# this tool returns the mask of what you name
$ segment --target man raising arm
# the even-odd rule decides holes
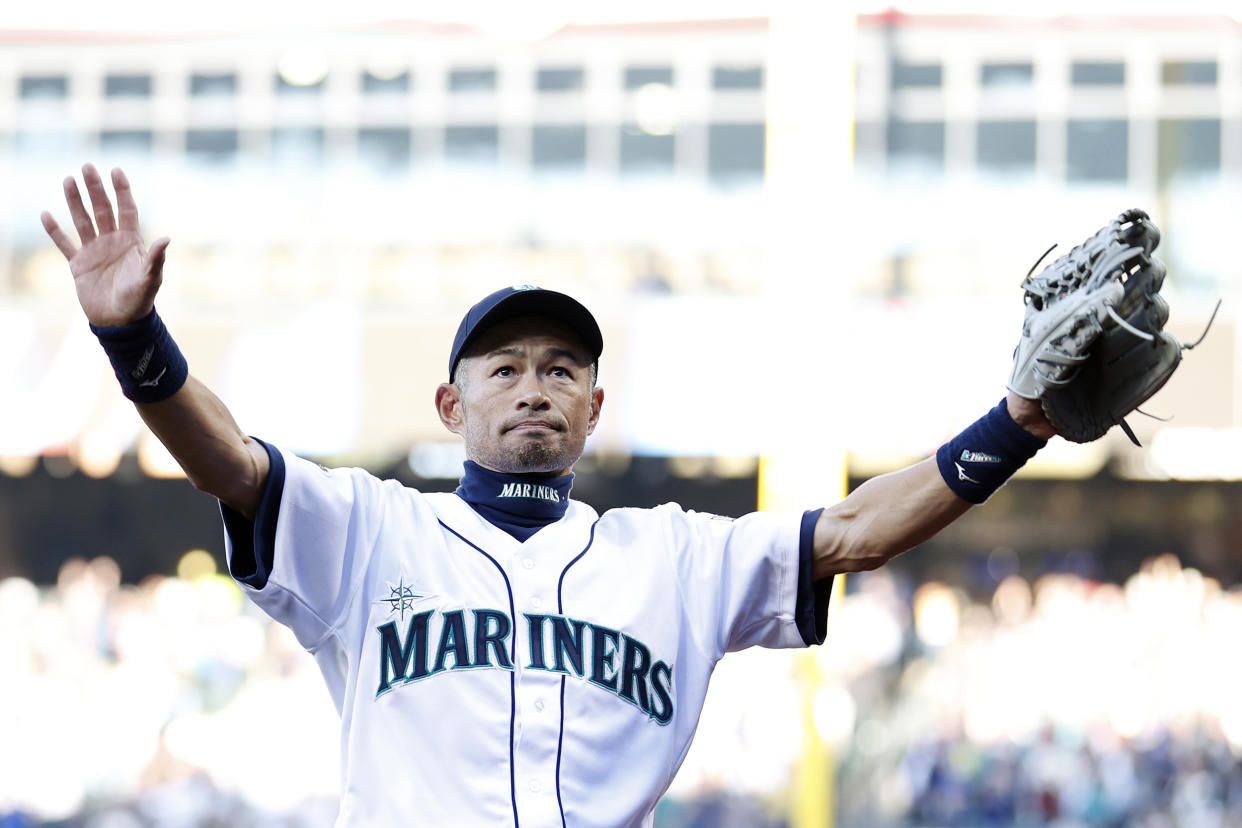
[[[213,496],[252,520],[270,463],[263,446],[243,434],[222,402],[205,385],[187,373],[185,362],[154,310],[154,301],[161,284],[168,238],[163,236],[146,249],[140,235],[137,208],[126,176],[119,168],[111,171],[116,197],[116,213],[95,167],[87,163],[82,170],[93,213],[88,213],[74,177],[64,179],[64,192],[71,216],[81,241],[80,249],[47,211],[40,216],[45,230],[69,262],[81,308],[109,355],[126,396],[133,400],[142,419],[178,462],[196,488]]]

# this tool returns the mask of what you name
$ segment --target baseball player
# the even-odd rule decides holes
[[[253,601],[292,631],[317,661],[341,717],[341,793],[338,826],[651,826],[654,810],[690,746],[713,669],[726,652],[753,646],[802,647],[824,640],[829,582],[837,574],[872,569],[933,535],[997,488],[1054,433],[1037,403],[1013,394],[928,460],[867,482],[838,505],[799,514],[754,513],[733,520],[667,506],[604,512],[572,499],[573,467],[598,422],[606,394],[595,382],[603,340],[592,313],[569,296],[531,286],[499,289],[468,310],[457,332],[434,404],[445,428],[463,438],[468,459],[456,493],[426,494],[356,469],[326,469],[242,432],[222,403],[195,377],[154,309],[169,239],[142,243],[134,198],[124,172],[114,169],[115,211],[97,171],[88,164],[82,171],[92,210],[88,211],[72,177],[64,190],[80,246],[45,212],[43,226],[70,264],[79,301],[127,396],[197,487],[220,500],[230,571]]]

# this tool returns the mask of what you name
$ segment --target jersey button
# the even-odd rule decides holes
[[[541,787],[539,781],[532,779],[529,783],[529,788],[531,792],[538,793]]]
[[[537,596],[531,598],[531,605],[537,609],[542,607],[543,603],[541,599]]]
[[[545,709],[545,702],[541,699],[537,699],[534,703],[535,710],[541,712]]]
[[[530,558],[524,558],[522,562],[522,566],[526,569],[532,569],[535,565],[533,560]]]

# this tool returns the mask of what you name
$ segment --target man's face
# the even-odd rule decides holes
[[[437,391],[437,409],[447,428],[465,439],[467,458],[489,469],[509,473],[568,473],[583,451],[586,439],[596,427],[603,398],[603,389],[591,388],[589,353],[571,328],[557,320],[539,316],[522,316],[501,322],[488,329],[459,362],[455,384],[442,384]]]

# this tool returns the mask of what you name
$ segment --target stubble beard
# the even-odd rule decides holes
[[[472,459],[484,466],[509,474],[534,474],[559,472],[573,465],[581,452],[575,452],[563,434],[557,434],[555,440],[522,439],[515,445],[475,445],[469,453]]]

